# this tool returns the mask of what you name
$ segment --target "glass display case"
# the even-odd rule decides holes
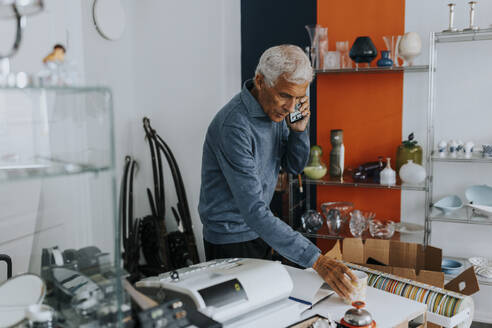
[[[54,317],[65,327],[88,325],[95,326],[111,326],[120,321],[123,298],[121,285],[119,225],[117,220],[113,128],[112,93],[107,87],[49,87],[45,88],[0,88],[0,202],[2,210],[0,216],[0,253],[11,258],[13,276],[25,273],[35,274],[42,278],[45,288],[43,303],[54,309]],[[0,282],[7,280],[7,271],[0,266]]]

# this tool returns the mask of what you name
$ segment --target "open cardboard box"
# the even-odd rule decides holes
[[[369,239],[363,240],[356,238],[345,238],[343,241],[339,240],[335,245],[326,255],[335,258],[348,262],[353,263],[402,277],[460,293],[466,295],[471,295],[479,291],[479,285],[473,267],[466,270],[458,276],[444,285],[444,274],[441,270],[442,254],[442,250],[438,248],[430,246],[426,247],[422,245],[414,243],[408,243],[392,240]],[[368,259],[382,263],[382,265],[367,264]],[[430,323],[427,327],[439,327]]]

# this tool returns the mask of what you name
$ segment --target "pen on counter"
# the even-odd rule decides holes
[[[302,182],[301,174],[298,174],[299,191],[301,193],[303,193],[303,189]]]

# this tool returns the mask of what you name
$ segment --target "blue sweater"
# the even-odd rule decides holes
[[[291,173],[296,174],[302,171],[308,160],[310,144],[307,129],[303,132],[290,131],[285,121],[277,123],[270,119],[250,92],[253,81],[249,80],[245,84],[242,91],[237,95],[218,112],[208,128],[203,150],[200,199],[198,208],[203,227],[203,238],[212,244],[225,244],[249,241],[260,237],[281,255],[303,267],[311,267],[319,256],[320,251],[316,246],[281,220],[273,215],[269,207],[276,185],[280,166]]]

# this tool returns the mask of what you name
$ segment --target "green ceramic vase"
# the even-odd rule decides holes
[[[320,179],[325,176],[327,172],[327,168],[325,164],[321,161],[322,149],[320,146],[315,145],[311,147],[310,153],[310,157],[307,165],[304,169],[304,172],[307,177],[311,179],[316,179],[314,180]]]
[[[406,164],[408,160],[413,160],[414,163],[422,165],[422,160],[423,154],[421,146],[417,145],[417,141],[413,141],[414,137],[413,133],[411,133],[408,138],[408,140],[403,141],[401,145],[397,147],[396,164],[396,172],[400,172],[399,171],[402,165]]]

